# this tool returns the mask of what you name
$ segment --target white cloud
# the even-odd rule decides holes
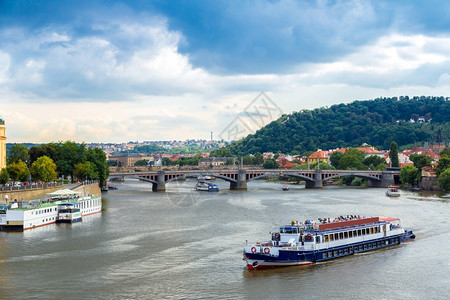
[[[359,99],[367,99],[383,96],[414,95],[448,95],[450,83],[448,72],[450,37],[439,37],[392,34],[381,38],[369,45],[355,48],[354,52],[329,63],[299,64],[292,74],[214,75],[204,69],[193,66],[187,55],[181,54],[178,48],[184,37],[178,32],[169,30],[164,20],[157,20],[150,24],[114,24],[114,34],[78,38],[68,33],[48,29],[34,37],[22,40],[15,45],[11,43],[0,51],[0,94],[1,112],[7,123],[8,142],[45,142],[65,140],[92,142],[119,142],[131,140],[161,140],[209,137],[210,131],[214,131],[216,136],[262,91],[266,91],[271,98],[285,113]],[[108,27],[102,27],[104,31],[113,30]],[[15,48],[20,56],[14,57]],[[3,31],[0,36],[9,36]]]

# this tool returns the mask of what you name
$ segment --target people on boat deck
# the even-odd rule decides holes
[[[360,215],[347,215],[346,217],[342,216],[335,217],[334,219],[330,220],[330,218],[318,218],[318,220],[317,221],[313,220],[305,220],[304,222],[300,221],[301,222],[297,221],[295,223],[296,225],[309,226],[313,225],[312,226],[320,224],[334,223],[346,221],[361,219]]]

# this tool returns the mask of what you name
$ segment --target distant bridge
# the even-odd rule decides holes
[[[368,187],[386,187],[394,183],[394,176],[399,175],[399,171],[374,171],[352,170],[308,170],[260,169],[251,169],[249,170],[240,169],[236,170],[196,170],[160,171],[138,172],[119,172],[110,174],[109,179],[135,178],[152,183],[152,191],[165,191],[165,184],[172,181],[183,180],[187,178],[196,178],[200,176],[212,176],[230,182],[230,189],[239,189],[243,190],[247,189],[247,182],[258,179],[280,176],[284,176],[295,177],[305,181],[305,188],[319,188],[323,187],[323,181],[338,177],[347,176],[354,176],[368,179]]]

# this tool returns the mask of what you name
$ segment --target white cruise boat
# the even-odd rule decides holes
[[[79,209],[81,216],[84,216],[101,212],[102,208],[102,201],[101,197],[89,196],[80,197],[78,194],[80,193],[69,190],[61,190],[47,195],[51,196],[46,200],[35,205],[31,205],[24,201],[22,202],[11,202],[6,206],[0,207],[0,230],[12,230],[21,231],[51,224],[57,222],[60,214],[59,208],[64,204],[70,204],[75,205],[73,209]],[[73,210],[73,214],[70,219],[74,218],[76,220],[77,213]]]
[[[286,266],[306,265],[354,254],[397,245],[415,238],[413,232],[402,227],[399,219],[386,217],[373,217],[367,218],[352,217],[333,221],[329,219],[316,221],[306,221],[302,224],[281,226],[278,231],[271,233],[272,240],[263,242],[247,243],[244,248],[244,259],[249,269],[272,268]]]

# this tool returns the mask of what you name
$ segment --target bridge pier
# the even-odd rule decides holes
[[[247,184],[246,175],[246,171],[244,170],[239,170],[238,172],[237,181],[235,182],[231,181],[230,184],[230,190],[247,190]]]
[[[383,171],[382,173],[381,180],[368,180],[368,187],[383,187],[385,188],[395,183],[394,179],[394,175],[392,171]]]
[[[306,180],[305,184],[305,188],[323,188],[322,176],[322,172],[320,169],[316,169],[318,170],[315,170],[314,179],[314,181],[312,181]]]
[[[165,172],[163,171],[158,171],[157,176],[157,182],[152,184],[152,191],[157,192],[165,192],[166,188],[165,187]]]

